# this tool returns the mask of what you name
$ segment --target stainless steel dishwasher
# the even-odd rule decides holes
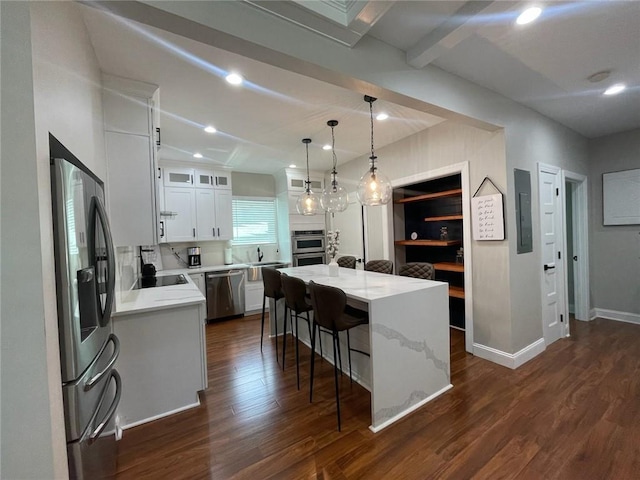
[[[243,315],[245,308],[244,270],[233,269],[206,273],[207,320],[213,320],[238,315]]]

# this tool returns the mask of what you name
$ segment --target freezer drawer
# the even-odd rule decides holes
[[[207,320],[212,320],[232,316],[244,314],[245,304],[244,279],[244,270],[229,270],[207,273],[206,277]]]

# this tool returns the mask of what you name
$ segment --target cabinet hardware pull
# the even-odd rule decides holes
[[[193,228],[193,236],[195,239],[196,235],[196,230],[197,229]]]
[[[193,175],[190,175],[190,183],[193,184]]]
[[[162,168],[158,167],[158,177],[156,178],[161,179],[161,169]]]
[[[218,185],[218,176],[215,177],[215,183],[217,187]]]
[[[220,231],[219,227],[217,228],[218,236],[220,236]]]
[[[555,265],[550,266],[546,264],[544,266],[544,271],[550,270],[551,269],[555,269]]]
[[[215,238],[215,227],[213,227],[212,230],[212,234]]]
[[[160,238],[163,238],[165,234],[164,231],[164,221],[160,221]]]
[[[156,143],[157,147],[160,147],[161,145],[161,131],[160,127],[156,127],[157,138]]]

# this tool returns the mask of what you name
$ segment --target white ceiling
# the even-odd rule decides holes
[[[310,37],[321,34],[351,48],[366,34],[406,52],[406,63],[415,69],[433,65],[509,97],[591,138],[640,127],[640,1],[536,2],[546,7],[536,23],[516,27],[515,18],[530,2],[516,1],[392,1],[328,0],[288,2],[252,0],[245,3],[308,29]],[[272,173],[292,163],[304,168],[304,137],[311,137],[310,168],[322,171],[330,170],[331,154],[319,148],[331,140],[326,121],[337,118],[336,149],[339,164],[369,153],[369,110],[361,92],[349,91],[87,7],[81,7],[100,66],[104,72],[160,85],[163,147],[159,158],[174,161],[194,161],[192,154],[197,151],[205,156],[202,162],[255,173]],[[441,122],[441,118],[378,100],[374,105],[374,112],[386,111],[392,118],[375,124],[375,143],[378,148]],[[239,88],[230,87],[222,77],[224,71],[241,71],[249,83]],[[614,98],[601,95],[605,87],[623,81],[630,88]],[[609,79],[591,84],[586,77],[603,70],[612,71]],[[212,123],[220,132],[214,135],[204,134],[202,127]]]

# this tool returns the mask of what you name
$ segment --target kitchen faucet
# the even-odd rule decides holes
[[[264,254],[262,253],[261,252],[259,245],[257,248],[258,260],[258,262],[261,262],[263,258]]]

